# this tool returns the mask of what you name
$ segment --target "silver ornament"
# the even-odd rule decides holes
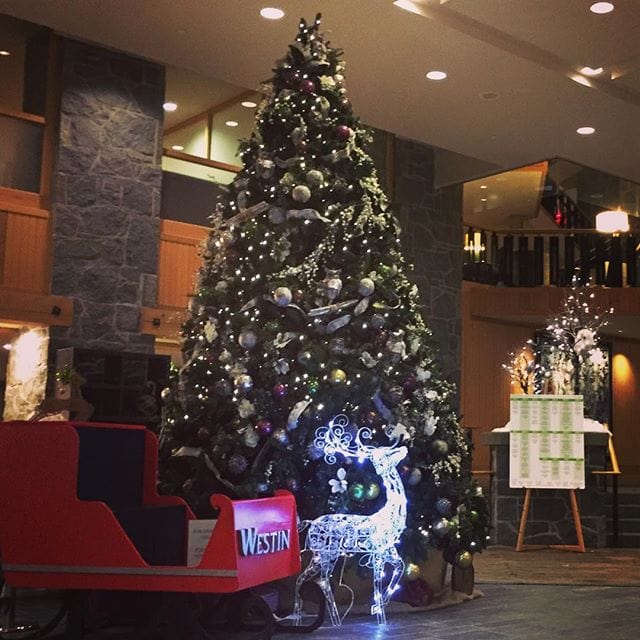
[[[279,443],[285,447],[289,442],[289,438],[287,432],[283,429],[279,428],[274,432],[272,437]]]
[[[269,159],[263,158],[258,161],[258,172],[261,178],[266,179],[271,178],[274,172],[275,165],[273,161]]]
[[[251,390],[253,386],[253,380],[251,376],[247,374],[243,374],[235,378],[234,382],[237,388],[243,392],[247,392]]]
[[[291,302],[292,298],[292,294],[291,290],[287,287],[277,287],[274,292],[274,298],[276,305],[280,307],[284,307],[288,306]]]
[[[252,427],[250,427],[244,430],[243,439],[245,445],[251,448],[256,447],[259,441],[260,437],[256,430]]]
[[[408,479],[408,484],[412,486],[418,485],[422,478],[422,473],[420,469],[416,467],[412,469]]]
[[[238,338],[238,344],[245,349],[252,349],[256,345],[257,341],[257,337],[253,331],[249,330],[242,330]]]
[[[432,528],[434,533],[440,538],[447,536],[449,532],[449,522],[446,518],[442,518],[434,524]]]
[[[286,219],[286,212],[284,209],[277,207],[270,207],[268,215],[269,219],[272,224],[282,224]]]
[[[332,301],[338,297],[342,288],[342,281],[339,276],[339,271],[331,270],[327,270],[327,275],[323,281],[323,286],[326,297],[331,301]]]
[[[306,203],[311,197],[311,191],[307,185],[298,185],[293,188],[292,193],[292,198],[297,202],[302,203]]]
[[[330,341],[329,348],[330,351],[335,354],[344,354],[346,351],[346,343],[344,338],[335,338]]]
[[[330,101],[324,96],[320,96],[317,100],[320,111],[324,117],[329,113],[331,106]]]
[[[324,177],[321,171],[313,169],[306,173],[305,177],[307,184],[313,187],[318,187],[322,185],[324,181]]]
[[[247,208],[248,201],[250,194],[248,191],[243,191],[238,194],[238,195],[236,200],[238,208],[242,210],[246,208]]]
[[[370,296],[374,292],[375,288],[375,283],[371,278],[365,277],[360,280],[358,290],[359,294],[365,297]]]
[[[232,391],[232,385],[227,379],[223,379],[216,382],[214,386],[214,389],[217,394],[221,396],[227,396],[231,395]]]
[[[170,401],[168,400],[172,397],[173,393],[170,387],[165,387],[161,392],[161,399],[165,402]]]

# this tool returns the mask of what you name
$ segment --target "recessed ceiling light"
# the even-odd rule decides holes
[[[285,13],[282,9],[274,7],[265,7],[260,10],[260,14],[263,18],[271,20],[278,20],[284,17]]]
[[[433,70],[426,73],[426,78],[432,80],[443,80],[447,77],[447,73],[443,71],[435,70]]]
[[[487,198],[486,197],[482,197],[484,198],[481,198],[482,203],[483,202],[487,202]]]
[[[169,112],[175,112],[178,107],[177,103],[171,102],[164,102],[163,107],[164,111]]]
[[[590,135],[594,133],[595,132],[595,128],[590,126],[582,126],[584,127],[579,127],[576,131],[578,134],[583,135]]]
[[[243,101],[240,105],[246,108],[255,108],[257,105],[257,103],[252,101]]]
[[[236,127],[240,124],[237,121],[233,120],[229,120],[225,122],[226,126],[231,127]]]
[[[606,14],[614,10],[614,4],[610,2],[596,2],[590,6],[590,11],[596,14]]]
[[[480,185],[480,189],[486,189],[488,188],[487,185]]]
[[[0,56],[7,56],[11,55],[9,51],[7,50],[0,50]]]
[[[593,68],[592,68],[588,66],[585,66],[580,69],[580,73],[587,76],[593,77],[599,75],[604,71],[603,67]]]
[[[177,145],[172,145],[172,150],[177,151],[183,151],[185,146],[176,144]]]

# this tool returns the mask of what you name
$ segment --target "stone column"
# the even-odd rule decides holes
[[[139,334],[139,319],[142,306],[153,306],[156,300],[161,176],[161,157],[164,87],[164,68],[156,64],[68,39],[63,39],[61,59],[61,105],[58,155],[54,175],[52,238],[52,293],[72,297],[74,301],[74,319],[71,328],[51,328],[53,348],[73,346],[123,351],[153,352],[153,337]]]
[[[438,361],[447,378],[458,385],[460,380],[461,355],[460,350],[461,333],[462,237],[461,203],[455,191],[437,191],[434,187],[434,149],[424,144],[402,139],[395,139],[395,188],[393,206],[402,228],[402,248],[407,262],[415,265],[410,277],[419,287],[425,321],[431,330],[438,349]]]
[[[45,328],[33,328],[25,327],[11,342],[11,349],[8,357],[4,412],[1,419],[8,420],[28,420],[44,400],[47,377],[47,351],[49,343],[49,330]]]

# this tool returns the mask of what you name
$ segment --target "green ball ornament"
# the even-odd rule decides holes
[[[421,570],[418,564],[407,562],[405,566],[403,574],[405,580],[409,581],[413,581],[417,580],[420,576]]]
[[[329,378],[332,384],[341,384],[345,383],[347,379],[347,375],[345,371],[341,369],[334,369],[329,373]]]
[[[319,383],[318,379],[313,377],[310,377],[307,382],[307,390],[310,395],[314,395],[318,392],[320,384]]]
[[[445,456],[448,452],[449,448],[448,444],[445,440],[437,439],[432,442],[432,448],[435,453],[441,456]]]
[[[469,513],[470,519],[473,521],[477,521],[479,517],[479,513],[475,510],[471,510]]]
[[[361,483],[353,483],[349,489],[349,494],[354,500],[359,502],[365,500],[366,491],[364,485]]]
[[[380,494],[380,488],[378,484],[374,482],[372,482],[367,485],[365,496],[367,500],[373,500],[377,498]]]
[[[455,562],[458,567],[463,568],[467,568],[471,567],[473,560],[472,554],[468,551],[464,550],[456,554],[455,558]]]

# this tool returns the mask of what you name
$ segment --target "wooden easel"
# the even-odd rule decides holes
[[[568,489],[570,494],[572,514],[578,542],[576,545],[555,545],[525,544],[524,541],[525,530],[530,506],[532,489],[525,487],[525,498],[520,523],[516,547],[517,552],[528,550],[547,548],[559,549],[567,551],[573,551],[582,553],[586,552],[576,493],[576,489]]]

